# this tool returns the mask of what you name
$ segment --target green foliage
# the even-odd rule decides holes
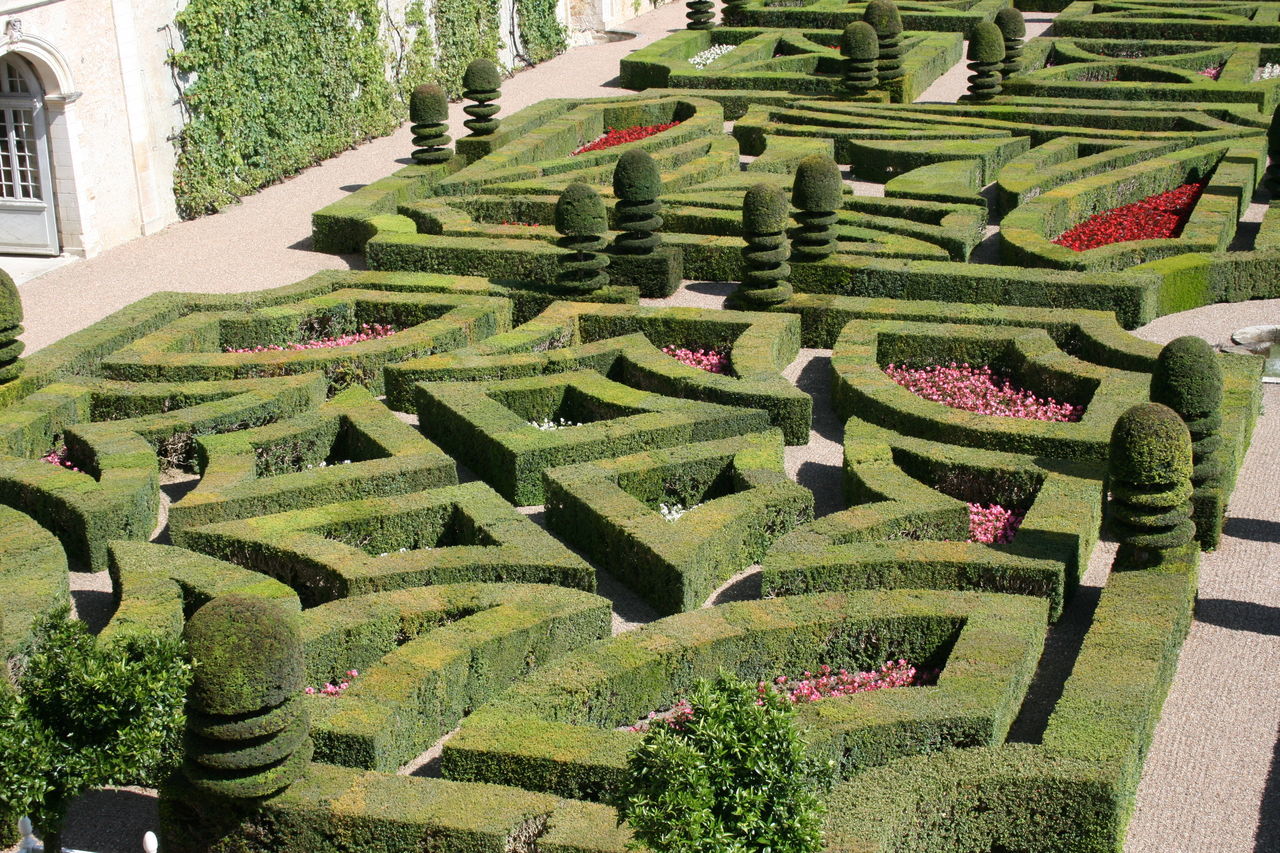
[[[1005,40],[1025,38],[1026,33],[1025,20],[1021,11],[1013,6],[1001,8],[995,17],[994,22]]]
[[[892,36],[900,34],[903,28],[900,13],[895,3],[890,0],[870,0],[864,11],[863,20],[872,25],[878,36],[882,39],[886,36]]]
[[[412,130],[414,134],[413,143],[416,147],[412,154],[414,161],[424,165],[445,162],[452,158],[452,153],[447,147],[451,139],[447,132],[448,105],[446,95],[442,87],[437,84],[422,84],[414,88],[410,98],[410,117],[414,124]]]
[[[23,317],[21,300],[15,284],[7,272],[0,270],[0,383],[7,382],[17,377],[22,371],[23,365],[19,357],[25,346],[17,337],[23,332],[21,324]]]
[[[709,30],[715,27],[713,10],[715,5],[709,0],[687,0],[686,4],[687,10],[686,15],[687,21],[686,28],[690,30]]]
[[[1185,420],[1205,417],[1219,412],[1223,394],[1223,377],[1218,357],[1207,342],[1196,336],[1182,336],[1163,346],[1152,372],[1151,381],[1151,399],[1174,410]]]
[[[192,704],[207,714],[244,714],[279,704],[302,689],[304,676],[301,642],[297,627],[273,602],[262,598],[226,595],[207,603],[194,613],[183,632],[189,651],[197,666],[191,689]]]
[[[750,187],[744,197],[743,206],[743,230],[746,235],[761,234],[772,234],[782,231],[785,227],[789,212],[788,198],[782,189],[771,184],[761,183]]]
[[[560,195],[555,208],[555,228],[560,234],[568,236],[599,236],[607,230],[607,214],[603,200],[588,184],[574,181]]]
[[[437,0],[434,7],[437,65],[437,78],[452,97],[474,87],[463,80],[471,63],[478,59],[495,60],[501,43],[499,8],[498,0]],[[490,88],[497,89],[496,83]]]
[[[842,210],[843,200],[843,177],[839,167],[830,156],[815,154],[806,157],[800,161],[794,180],[791,202],[798,210],[828,212]]]
[[[793,708],[785,697],[772,691],[758,697],[756,687],[722,671],[714,681],[700,681],[689,694],[690,717],[652,725],[641,745],[628,758],[629,773],[620,804],[621,815],[631,824],[637,839],[659,853],[747,853],[754,850],[775,853],[814,853],[822,849],[821,804],[814,790],[820,770],[805,754],[804,744],[795,729]]]
[[[517,0],[515,9],[519,28],[519,56],[532,64],[544,61],[564,51],[566,47],[566,30],[556,17],[556,0]]]
[[[876,32],[873,26],[865,21],[855,21],[846,26],[843,32],[841,46],[842,54],[847,58],[862,61],[874,61],[878,56],[878,42]]]
[[[1190,438],[1185,425],[1172,409],[1157,403],[1146,403],[1129,408],[1116,422],[1111,438],[1110,471],[1114,479],[1138,486],[1157,486],[1176,482],[1191,477],[1191,453]]]
[[[615,208],[617,229],[621,232],[614,242],[614,251],[628,256],[652,257],[661,244],[661,237],[654,232],[661,228],[664,221],[660,214],[663,205],[659,199],[662,189],[662,177],[660,168],[648,152],[640,148],[631,148],[619,157],[613,173],[613,191],[618,200]]]
[[[170,59],[178,74],[196,77],[181,96],[191,120],[178,134],[174,186],[179,212],[186,218],[216,211],[247,194],[343,150],[367,138],[388,133],[395,127],[401,108],[385,75],[387,52],[379,37],[381,14],[377,0],[278,0],[266,8],[239,0],[194,0],[176,17],[184,47]]]
[[[639,148],[630,148],[619,157],[613,173],[613,188],[615,196],[621,200],[632,201],[652,201],[660,195],[662,188],[662,180],[661,171],[652,156],[646,150]]]
[[[415,123],[435,123],[447,121],[448,115],[447,97],[442,87],[437,84],[422,84],[414,88],[410,98],[409,119]]]
[[[501,108],[493,102],[500,97],[501,72],[493,62],[485,58],[477,58],[468,64],[463,76],[463,96],[473,102],[464,107],[464,112],[470,117],[464,124],[473,136],[491,136],[499,126],[499,120],[494,118]]]
[[[469,62],[463,76],[463,85],[465,89],[476,91],[497,91],[501,84],[501,73],[495,63],[482,57]]]
[[[968,100],[986,101],[1001,93],[1003,63],[1006,56],[1003,36],[999,28],[992,22],[983,22],[976,25],[970,35],[967,56],[969,60],[968,67],[974,73],[968,78],[969,86]]]
[[[183,704],[190,671],[178,642],[153,635],[135,635],[112,643],[99,643],[81,622],[69,620],[65,606],[38,620],[31,644],[18,659],[16,692],[6,690],[0,697],[0,800],[7,814],[28,814],[44,837],[47,849],[54,849],[70,801],[87,789],[105,785],[155,784],[165,768],[173,765],[183,720]]]
[[[970,61],[989,63],[1001,62],[1004,58],[1004,38],[999,27],[993,23],[986,22],[976,25],[970,35],[967,57]]]

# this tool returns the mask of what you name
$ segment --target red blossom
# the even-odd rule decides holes
[[[575,156],[583,153],[602,150],[642,139],[670,129],[678,125],[680,121],[674,121],[669,123],[645,126],[641,125],[621,129],[610,127],[602,136],[573,152]]]
[[[1184,184],[1176,189],[1150,196],[1138,202],[1115,208],[1093,216],[1063,233],[1052,242],[1076,251],[1083,251],[1115,243],[1138,240],[1174,238],[1180,234],[1204,188],[1205,182]]]

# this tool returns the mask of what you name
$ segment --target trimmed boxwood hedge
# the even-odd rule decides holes
[[[29,516],[5,506],[0,506],[0,553],[3,557],[3,567],[0,571],[0,596],[5,603],[3,618],[0,622],[0,649],[5,662],[29,639],[32,625],[44,615],[70,603],[66,556],[57,538]]]
[[[813,493],[788,479],[784,473],[782,435],[778,431],[697,443],[544,471],[546,526],[647,601],[660,615],[697,609],[719,585],[759,560],[775,539],[813,516]],[[676,503],[688,511],[674,523],[662,517],[659,507]]]

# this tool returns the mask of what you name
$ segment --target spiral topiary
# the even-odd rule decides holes
[[[1109,465],[1111,525],[1121,545],[1123,562],[1140,567],[1159,563],[1163,552],[1183,547],[1192,541],[1195,529],[1190,516],[1192,457],[1191,437],[1183,421],[1172,409],[1157,403],[1145,403],[1130,408],[1117,420],[1111,435]]]
[[[22,333],[23,308],[17,288],[11,277],[4,271],[0,269],[0,383],[5,383],[17,378],[23,370],[23,363],[20,358],[25,346],[17,337]]]
[[[837,211],[843,208],[843,177],[839,167],[831,157],[815,153],[800,160],[794,180],[791,202],[798,210],[794,217],[800,226],[792,241],[792,248],[799,261],[818,261],[835,252],[837,243],[833,227],[838,217]]]
[[[790,250],[785,232],[789,215],[789,203],[785,191],[774,185],[760,183],[748,189],[743,202],[743,234],[746,245],[742,251],[744,271],[741,287],[733,294],[732,303],[737,307],[752,310],[764,309],[790,299],[794,292],[787,280],[790,274],[789,256]]]
[[[710,0],[688,0],[686,4],[687,10],[686,15],[687,21],[686,28],[692,30],[709,30],[715,28],[713,8],[715,4]]]
[[[411,156],[414,161],[424,165],[448,161],[453,154],[447,147],[451,141],[445,122],[448,116],[447,97],[442,87],[436,84],[423,84],[413,90],[410,97],[410,118],[412,122],[413,144],[415,148]]]
[[[609,278],[606,269],[609,264],[609,257],[601,251],[606,246],[604,236],[608,228],[606,208],[603,201],[593,188],[581,182],[573,182],[562,192],[556,204],[554,216],[556,230],[562,235],[557,244],[566,251],[560,258],[556,281],[565,289],[578,293],[594,291],[608,284]]]
[[[903,27],[899,11],[893,0],[870,0],[864,11],[863,20],[872,26],[876,33],[878,42],[877,75],[880,86],[902,77],[900,40]]]
[[[1001,68],[1005,57],[1004,40],[1000,30],[993,22],[979,22],[970,34],[967,57],[969,59],[968,68],[974,73],[968,78],[969,82],[967,100],[980,101],[988,100],[1001,93]]]
[[[1026,34],[1025,20],[1021,12],[1014,7],[1005,7],[996,14],[994,21],[1002,35],[1005,54],[1001,69],[1002,79],[1007,79],[1012,75],[1020,71],[1022,67],[1023,40]]]
[[[736,18],[736,13],[745,7],[747,0],[723,0],[722,4],[721,17],[722,23],[730,26],[732,18]]]
[[[841,49],[844,60],[844,84],[855,95],[861,95],[875,87],[877,80],[876,66],[879,53],[879,42],[875,29],[865,21],[857,21],[846,26],[842,35]]]
[[[493,117],[499,112],[500,106],[490,103],[500,97],[501,74],[496,65],[488,59],[479,58],[472,61],[465,70],[463,78],[463,96],[474,103],[464,106],[463,110],[470,118],[463,123],[474,136],[484,136],[493,134],[499,128],[499,120]]]
[[[616,224],[621,233],[614,240],[613,247],[615,251],[624,254],[643,256],[651,255],[661,244],[661,238],[655,232],[663,226],[663,220],[660,214],[662,207],[659,197],[662,187],[661,173],[657,164],[647,151],[640,149],[630,149],[619,158],[613,174],[613,190],[616,197]]]
[[[254,800],[275,794],[301,777],[313,753],[307,712],[301,695],[304,677],[301,637],[293,618],[277,604],[267,599],[229,595],[211,600],[194,613],[183,632],[187,647],[196,664],[189,692],[184,774],[195,790],[234,800]]]
[[[1192,439],[1193,468],[1191,476],[1198,539],[1203,547],[1214,548],[1220,537],[1222,506],[1215,492],[1221,487],[1224,468],[1222,457],[1223,440],[1220,433],[1222,422],[1223,377],[1218,358],[1209,344],[1199,337],[1186,336],[1175,339],[1163,347],[1153,370],[1150,387],[1151,399],[1168,407],[1178,414],[1186,425]]]

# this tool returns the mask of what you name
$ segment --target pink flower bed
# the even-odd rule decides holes
[[[230,353],[256,353],[276,351],[296,351],[343,347],[366,341],[384,338],[395,334],[400,330],[388,325],[365,323],[358,332],[340,336],[320,338],[302,342],[292,342],[282,345],[274,344],[249,348],[241,348],[225,347],[224,351]]]
[[[1220,65],[1208,67],[1198,72],[1199,75],[1205,76],[1213,80],[1218,80],[1220,74],[1223,69],[1223,65]]]
[[[338,683],[326,683],[322,687],[318,688],[310,686],[305,687],[304,692],[308,695],[313,695],[336,696],[340,695],[351,686],[351,680],[355,679],[359,674],[358,670],[353,669],[346,672],[347,678],[339,680]]]
[[[922,398],[956,408],[988,415],[1060,422],[1080,421],[1084,406],[1039,397],[1032,392],[1018,386],[1010,379],[996,373],[988,366],[974,366],[952,362],[948,365],[936,365],[920,368],[889,364],[883,371],[897,383]]]
[[[969,515],[970,541],[988,544],[1006,544],[1012,542],[1025,517],[1025,513],[1006,508],[998,504],[990,504],[968,503]]]
[[[904,659],[886,662],[877,670],[851,673],[844,669],[836,670],[824,663],[816,673],[806,671],[801,679],[793,681],[786,676],[778,676],[772,682],[758,681],[757,691],[760,696],[772,691],[784,694],[795,704],[810,703],[830,698],[883,689],[911,686],[919,681],[919,672]],[[631,732],[646,732],[653,723],[660,722],[677,729],[692,716],[692,709],[686,700],[681,700],[666,711],[650,713],[646,719],[628,728]]]
[[[80,472],[80,470],[69,458],[69,453],[68,448],[64,445],[51,451],[41,458],[41,461],[51,464],[66,468],[72,471]]]
[[[662,352],[689,366],[718,374],[727,374],[729,361],[727,354],[722,351],[714,349],[701,349],[693,350],[670,345],[662,348]]]

